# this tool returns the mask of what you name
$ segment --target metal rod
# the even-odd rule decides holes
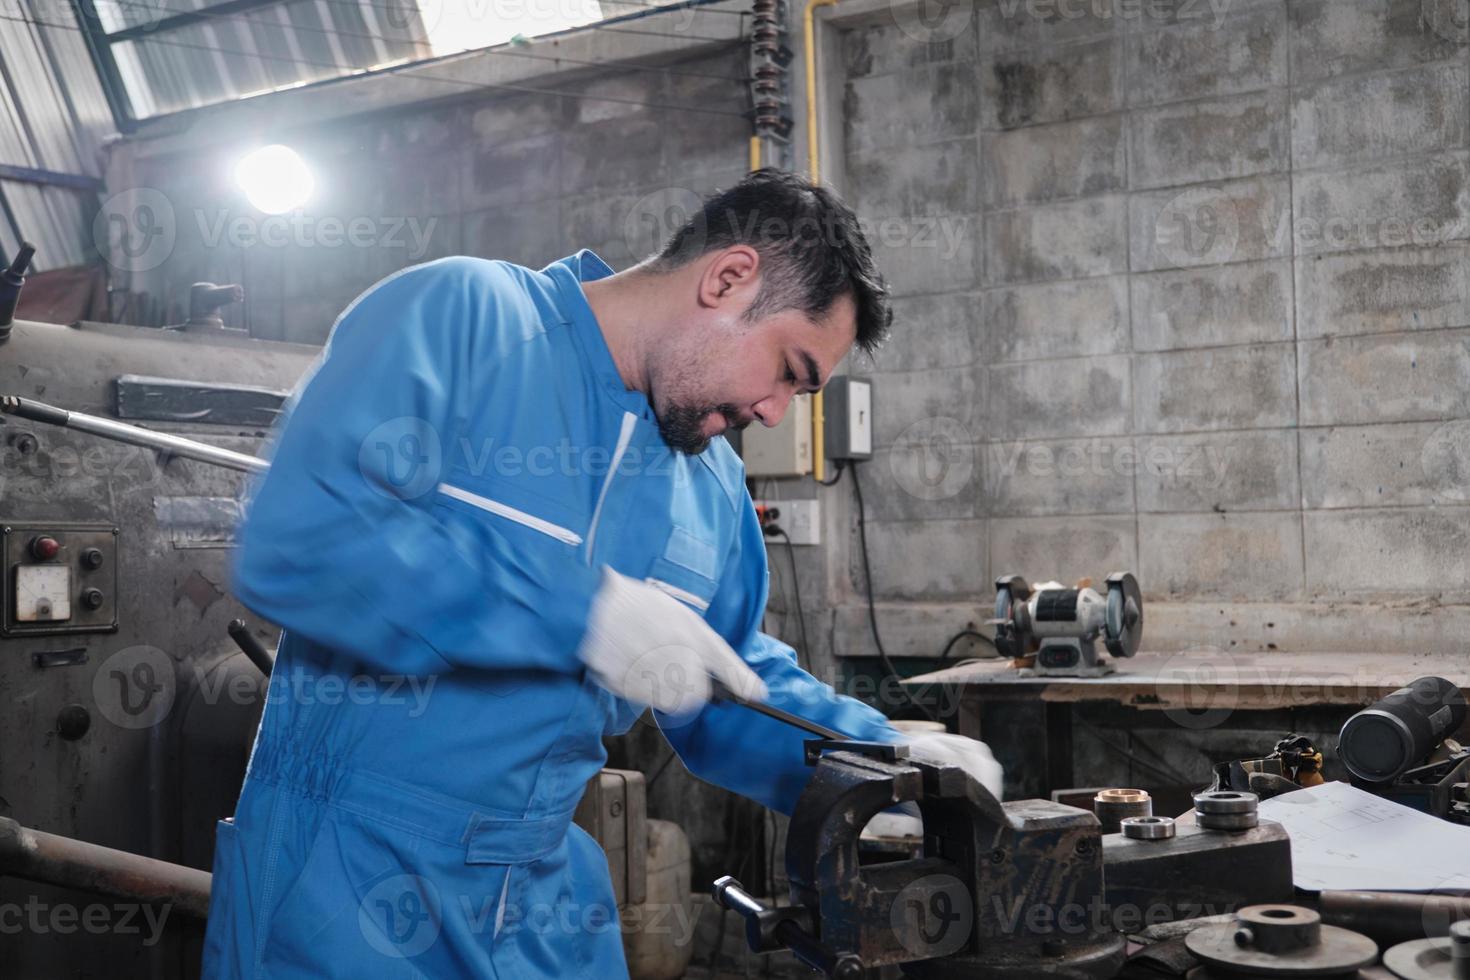
[[[788,949],[807,965],[829,977],[841,980],[855,980],[864,974],[861,961],[854,955],[830,951],[815,937],[790,918],[779,918],[769,929],[769,939]],[[731,876],[724,876],[713,884],[713,896],[723,908],[739,913],[747,921],[747,943],[754,952],[764,952],[780,947],[766,944],[764,919],[774,912],[744,890],[740,882]]]
[[[840,741],[851,741],[850,737],[838,731],[826,727],[765,703],[746,700],[715,678],[711,677],[711,699],[715,701],[726,701],[750,709],[773,719],[798,728],[825,739]]]
[[[268,678],[272,675],[274,659],[272,655],[250,631],[245,621],[241,619],[234,619],[227,625],[227,632],[253,664]]]
[[[46,404],[15,396],[4,396],[0,401],[0,411],[33,421],[74,429],[113,440],[156,450],[239,471],[250,472],[265,472],[269,467],[269,462],[258,457],[232,451],[175,435],[155,431],[97,416],[60,409]]]
[[[204,871],[26,828],[11,819],[0,817],[0,873],[37,882],[101,894],[105,896],[165,906],[196,919],[207,919],[212,876]]]
[[[1383,944],[1392,944],[1448,934],[1449,926],[1456,921],[1470,920],[1470,898],[1445,895],[1360,891],[1325,891],[1320,894],[1319,907],[1324,923],[1360,932]]]

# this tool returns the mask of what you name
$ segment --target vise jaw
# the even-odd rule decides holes
[[[911,977],[1025,980],[1042,974],[1071,980],[1102,980],[1115,974],[1124,960],[1124,940],[1093,912],[1104,905],[1103,856],[1099,823],[1090,812],[1036,799],[1002,804],[962,769],[917,758],[882,759],[861,750],[823,754],[793,814],[788,834],[787,865],[794,903],[808,910],[815,940],[836,959],[860,962],[864,969],[900,963]],[[871,816],[906,801],[917,803],[924,823],[923,856],[865,866],[859,861],[858,840]]]

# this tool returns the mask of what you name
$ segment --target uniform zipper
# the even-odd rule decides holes
[[[540,532],[570,545],[576,546],[582,544],[582,537],[575,532],[510,506],[446,483],[441,483],[437,489],[441,493]]]
[[[586,563],[590,566],[593,560],[593,552],[596,534],[603,506],[617,470],[631,440],[636,424],[636,416],[630,412],[625,412],[622,418],[620,432],[614,453],[596,503],[590,526],[586,538]]]
[[[656,578],[648,577],[645,582],[672,597],[689,605],[702,612],[707,611],[709,606],[709,602],[691,592]]]

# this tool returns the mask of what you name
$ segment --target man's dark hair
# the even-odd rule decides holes
[[[856,308],[856,344],[871,354],[883,342],[892,320],[885,282],[876,269],[870,248],[854,212],[828,190],[791,173],[768,168],[752,172],[735,185],[704,200],[702,209],[676,230],[649,267],[656,272],[681,268],[702,255],[744,243],[759,252],[763,268],[761,290],[745,316],[752,319],[795,308],[813,320],[825,314],[840,295],[851,294]]]

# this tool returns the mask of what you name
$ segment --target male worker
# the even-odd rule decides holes
[[[788,814],[808,777],[801,732],[727,701],[709,701],[710,678],[861,739],[899,740],[879,712],[835,693],[798,668],[790,648],[759,632],[768,590],[764,543],[738,458],[720,434],[755,421],[777,425],[795,393],[820,389],[854,343],[871,350],[890,323],[883,287],[853,213],[826,191],[787,174],[762,171],[708,201],[655,258],[618,275],[586,250],[539,271],[463,256],[408,269],[375,285],[341,315],[315,372],[297,393],[239,537],[234,586],[243,603],[284,628],[270,693],[235,818],[219,826],[204,974],[224,978],[617,977],[626,973],[605,855],[570,819],[585,784],[605,762],[602,736],[627,730],[647,704],[692,772]],[[956,761],[999,790],[999,768],[980,742],[932,735],[912,749]]]

